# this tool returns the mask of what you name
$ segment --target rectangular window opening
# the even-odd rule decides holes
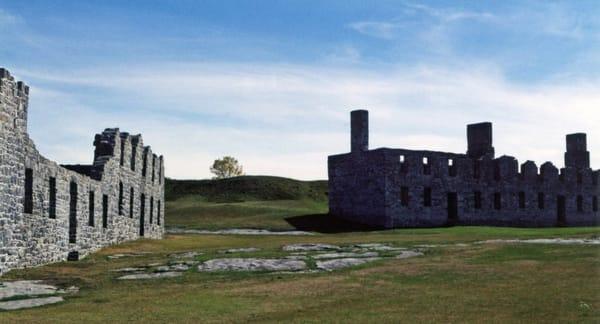
[[[122,216],[123,214],[123,199],[124,191],[123,184],[121,181],[119,184],[119,188],[118,205],[118,214]]]
[[[157,205],[157,225],[161,226],[161,202],[162,201],[158,200]]]
[[[121,147],[120,154],[120,166],[124,166],[124,160],[125,142],[123,138],[121,138],[121,142],[120,149]]]
[[[28,167],[25,171],[25,182],[24,209],[24,213],[28,213],[29,214],[33,213],[33,170],[29,168]]]
[[[519,192],[519,208],[521,209],[525,209],[526,207],[526,196],[525,192]]]
[[[103,228],[107,228],[108,226],[108,195],[103,195],[102,208],[103,208],[102,215],[102,220]]]
[[[494,194],[494,207],[496,210],[500,210],[502,207],[502,198],[501,193],[497,193],[499,192],[495,193]]]
[[[136,170],[136,159],[137,147],[132,144],[131,162],[131,170],[134,171]]]
[[[161,184],[162,184],[162,163],[159,163],[158,179],[158,183]]]
[[[153,185],[155,181],[155,169],[156,161],[156,157],[157,156],[153,155],[152,164],[152,181]]]
[[[401,187],[401,205],[405,207],[407,207],[409,204],[409,191],[408,187]]]
[[[558,195],[557,198],[557,221],[556,225],[559,226],[566,226],[566,197],[562,195]]]
[[[407,164],[404,155],[400,155],[399,159],[400,163],[400,169],[402,173],[406,173],[407,171]]]
[[[146,151],[146,155],[145,153],[143,157],[143,161],[142,176],[145,177],[146,177],[147,173],[147,155],[148,155]]]
[[[49,218],[54,219],[56,219],[56,178],[54,177],[50,177],[49,180],[49,211],[48,209],[49,214]]]
[[[448,170],[449,176],[454,177],[456,176],[456,167],[453,159],[449,159],[448,162]]]
[[[423,157],[423,174],[428,175],[432,174],[431,173],[431,167],[429,163],[429,158],[427,157]]]
[[[539,194],[538,192],[538,208],[541,210],[545,208],[545,194],[540,192]]]
[[[150,216],[149,223],[152,224],[153,222],[154,206],[154,198],[152,197],[150,197],[150,208],[149,212]]]
[[[583,196],[579,195],[578,197],[577,195],[577,211],[580,213],[584,212],[584,201]]]
[[[592,207],[594,212],[597,212],[598,210],[598,198],[597,196],[593,196],[592,201]]]
[[[77,210],[78,192],[78,188],[77,183],[71,181],[70,186],[70,198],[69,221],[69,243],[76,243],[77,233]]]
[[[424,187],[423,204],[426,207],[431,207],[432,203],[432,190],[430,187],[426,187],[425,189]]]
[[[94,191],[90,191],[89,194],[89,202],[88,206],[89,206],[88,225],[92,227],[95,226],[94,222],[95,204],[95,195]]]
[[[144,237],[145,233],[145,194],[142,193],[140,199],[140,224],[139,235]]]
[[[134,217],[134,189],[132,186],[130,189],[130,206],[129,217],[132,218]]]

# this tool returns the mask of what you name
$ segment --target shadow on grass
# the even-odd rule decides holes
[[[362,232],[383,230],[385,228],[369,226],[361,224],[349,222],[335,217],[328,214],[313,214],[309,215],[304,215],[285,218],[286,223],[287,222],[297,230],[303,231],[307,231],[330,234],[352,232]]]

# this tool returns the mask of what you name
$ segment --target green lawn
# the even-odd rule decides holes
[[[168,235],[162,240],[140,240],[106,248],[78,262],[64,262],[36,268],[9,272],[3,279],[42,279],[64,288],[74,285],[82,289],[77,295],[67,297],[64,303],[32,309],[0,313],[0,323],[125,323],[132,322],[155,323],[289,322],[320,322],[428,323],[432,322],[455,323],[487,322],[498,323],[600,323],[600,245],[472,244],[477,241],[493,239],[577,237],[591,238],[600,236],[600,228],[559,228],[527,229],[484,227],[460,227],[425,229],[403,229],[384,231],[354,231],[328,218],[324,191],[318,192],[313,185],[285,181],[285,185],[273,184],[273,179],[241,178],[232,183],[188,182],[170,185],[170,198],[166,205],[166,225],[171,226],[204,229],[240,228],[297,229],[323,229],[321,234],[310,236],[260,236]],[[427,249],[424,256],[404,260],[388,259],[365,265],[328,273],[297,274],[255,273],[198,273],[194,267],[178,278],[143,281],[118,281],[114,269],[167,262],[169,253],[192,251],[204,252],[196,258],[201,261],[224,256],[219,250],[232,248],[257,247],[262,251],[228,256],[280,257],[284,255],[281,248],[284,244],[312,242],[344,245],[375,242],[410,248],[421,244],[438,245]],[[215,186],[228,186],[244,182],[233,195],[219,194]],[[150,252],[142,256],[109,260],[107,255],[133,252]],[[268,195],[261,193],[259,188],[271,188]],[[189,196],[182,193],[186,190],[193,191]],[[327,187],[317,183],[321,191]]]
[[[418,244],[442,244],[501,238],[568,237],[592,237],[600,234],[597,228],[521,229],[474,227],[331,234],[300,237],[189,235],[169,235],[165,240],[141,240],[107,248],[79,262],[55,264],[33,269],[10,272],[5,279],[43,279],[63,286],[76,285],[82,288],[80,293],[61,304],[22,311],[0,313],[0,323],[29,323],[128,322],[238,322],[247,321],[270,322],[408,322],[582,322],[597,323],[600,318],[600,246],[531,245],[521,244],[448,245],[428,249],[424,257],[402,260],[393,259],[330,273],[285,275],[268,273],[199,273],[192,269],[179,278],[136,282],[116,281],[117,274],[108,270],[165,261],[169,253],[194,250],[205,252],[201,260],[224,256],[216,252],[221,249],[239,247],[258,247],[264,250],[248,256],[280,256],[282,245],[297,242],[319,242],[340,244],[382,242],[409,247]],[[145,256],[111,260],[105,257],[110,254],[136,251],[152,252]]]
[[[234,228],[255,228],[277,230],[291,230],[296,228],[292,221],[302,216],[320,219],[325,219],[328,211],[327,200],[327,183],[323,181],[301,181],[283,178],[262,176],[244,176],[229,179],[217,180],[174,180],[168,179],[166,183],[166,227],[172,227],[194,229],[206,229],[210,230]]]
[[[328,210],[326,201],[318,201],[306,199],[300,200],[285,200],[253,201],[226,203],[209,202],[202,196],[188,196],[172,201],[167,201],[166,207],[168,211],[168,216],[165,221],[168,227],[203,229],[252,228],[260,228],[278,230],[291,230],[295,228],[285,219],[306,215],[321,214],[324,218]]]

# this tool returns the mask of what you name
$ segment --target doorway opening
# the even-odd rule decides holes
[[[76,243],[77,233],[77,210],[78,192],[78,188],[77,183],[71,181],[70,186],[70,199],[69,222],[69,243]]]
[[[145,195],[143,194],[141,195],[140,212],[140,225],[139,234],[140,236],[144,236],[145,232],[144,231],[144,227],[145,219],[144,221],[145,215]]]
[[[449,192],[447,195],[447,203],[448,221],[448,225],[455,225],[458,221],[458,197],[456,192]]]
[[[566,226],[566,197],[560,194],[557,198],[557,225],[560,226]]]

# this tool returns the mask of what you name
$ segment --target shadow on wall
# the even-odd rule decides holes
[[[382,227],[376,227],[359,224],[346,221],[327,214],[312,214],[310,215],[303,215],[286,218],[285,220],[297,230],[314,232],[328,234],[355,232],[362,232],[384,230]]]

